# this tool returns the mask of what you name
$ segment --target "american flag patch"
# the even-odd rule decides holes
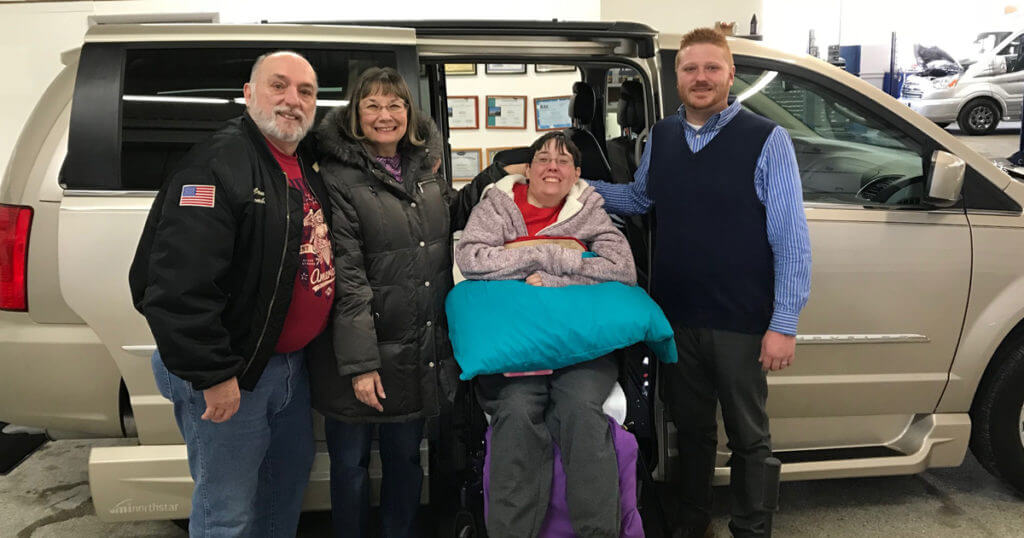
[[[215,206],[215,186],[209,185],[183,185],[179,206],[186,206],[207,207],[211,208]]]

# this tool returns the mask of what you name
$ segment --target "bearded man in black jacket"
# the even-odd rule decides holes
[[[191,536],[294,536],[314,453],[308,377],[303,350],[326,327],[334,297],[334,271],[330,242],[326,192],[316,163],[303,140],[315,117],[317,80],[313,67],[296,52],[279,51],[258,57],[244,90],[247,113],[233,120],[188,153],[158,193],[146,223],[129,276],[134,305],[146,317],[158,347],[151,361],[158,389],[174,403],[175,418],[187,445],[190,470],[195,483],[190,521]]]

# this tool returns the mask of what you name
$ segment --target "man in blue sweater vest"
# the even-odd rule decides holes
[[[711,488],[717,442],[716,401],[720,401],[731,452],[731,532],[736,536],[764,536],[770,534],[770,506],[765,506],[766,460],[771,454],[767,401],[766,371],[778,371],[793,363],[798,316],[809,295],[811,255],[798,168],[790,135],[773,122],[743,109],[739,101],[728,97],[736,69],[725,37],[706,27],[684,35],[676,60],[677,87],[682,103],[678,114],[664,118],[653,127],[632,184],[617,184],[589,181],[606,200],[606,210],[621,214],[641,214],[655,207],[655,241],[651,281],[652,293],[674,326],[680,361],[663,369],[661,394],[678,429],[682,526],[673,536],[705,536],[710,524]]]

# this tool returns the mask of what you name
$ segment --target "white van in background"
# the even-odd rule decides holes
[[[943,127],[955,122],[964,134],[975,135],[987,134],[995,130],[1000,121],[1020,121],[1022,112],[1022,100],[1024,96],[1024,29],[1013,32],[987,32],[980,35],[978,43],[984,47],[979,54],[959,61],[962,71],[941,76],[921,75],[909,75],[903,85],[900,100],[919,113]],[[992,48],[980,44],[993,41],[998,37],[1003,38]]]

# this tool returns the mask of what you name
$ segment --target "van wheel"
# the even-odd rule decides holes
[[[963,108],[958,116],[957,121],[960,128],[965,134],[972,135],[980,135],[987,134],[995,130],[1001,118],[999,107],[993,102],[987,99],[977,99],[970,102]]]
[[[1024,393],[1021,389],[1024,385],[1024,338],[1019,337],[1000,350],[995,358],[996,367],[986,374],[971,409],[972,431],[970,444],[972,452],[986,470],[1005,481],[1020,492],[1024,494]]]

